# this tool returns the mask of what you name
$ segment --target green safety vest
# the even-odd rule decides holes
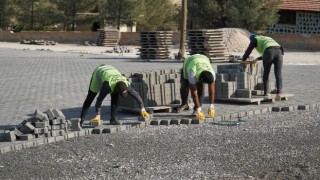
[[[274,46],[279,46],[280,48],[280,45],[273,39],[269,37],[263,36],[257,36],[255,37],[257,40],[257,44],[258,42],[256,49],[259,53],[261,55],[263,55],[264,51],[269,47]]]
[[[183,69],[183,77],[186,79],[188,79],[188,73],[191,69],[196,75],[196,82],[200,82],[199,81],[200,74],[204,71],[208,71],[214,74],[214,71],[211,65],[209,60],[206,56],[199,54],[195,54],[188,57],[184,60]]]
[[[111,93],[114,92],[116,84],[121,81],[127,84],[128,87],[129,83],[125,77],[116,69],[113,67],[109,65],[104,65],[96,68],[93,73],[92,78],[90,85],[90,90],[96,93],[98,93],[100,90],[104,81],[108,81],[111,89]]]

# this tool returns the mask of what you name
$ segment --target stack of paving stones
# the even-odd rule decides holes
[[[211,62],[225,62],[229,61],[229,58],[227,53],[226,52],[226,46],[223,41],[224,32],[223,29],[218,29],[212,30],[205,29],[201,30],[191,30],[187,31],[187,35],[189,52],[190,55],[197,54],[201,54],[205,55],[209,58]]]
[[[98,38],[96,42],[97,46],[112,47],[117,47],[120,39],[120,35],[121,35],[119,31],[108,31],[100,30],[99,29]]]
[[[181,69],[165,69],[163,70],[159,70],[150,72],[132,73],[122,74],[127,78],[131,85],[133,89],[135,89],[140,95],[144,103],[145,107],[166,106],[174,104],[180,104],[180,83]],[[137,103],[135,99],[129,96],[125,98],[120,98],[119,102],[119,106],[123,108],[130,109],[135,109],[140,108],[139,104]],[[192,101],[190,97],[189,102]]]
[[[264,91],[263,80],[263,67],[259,64],[254,65],[244,64],[232,64],[228,65],[217,65],[217,69],[215,85],[215,98],[218,99],[242,98],[252,98],[252,95],[263,95]],[[275,82],[269,82],[269,89],[275,89]]]
[[[156,31],[154,32],[141,32],[140,35],[140,40],[139,38],[140,44],[139,53],[136,55],[139,55],[141,59],[170,59],[170,54],[172,43],[173,32],[171,31]]]
[[[35,111],[34,115],[35,116],[28,119],[24,120],[17,126],[11,129],[4,133],[2,141],[3,140],[12,142],[17,140],[24,141],[28,141],[37,138],[53,137],[65,135],[68,130],[68,124],[63,113],[60,110],[56,109],[50,109],[45,112],[45,113],[38,110]]]

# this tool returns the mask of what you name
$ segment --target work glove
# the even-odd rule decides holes
[[[197,116],[200,120],[204,121],[205,120],[205,116],[201,111],[201,107],[198,107],[197,110]]]
[[[91,119],[90,122],[98,121],[98,122],[100,126],[101,122],[100,115],[95,116],[97,117]]]
[[[141,111],[141,116],[147,118],[151,117],[149,116],[151,115],[147,112],[146,112],[145,108],[142,108]]]
[[[211,118],[214,118],[215,113],[214,104],[211,104],[208,110],[208,113]]]

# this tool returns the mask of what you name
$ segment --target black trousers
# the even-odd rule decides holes
[[[89,89],[88,92],[87,96],[83,104],[83,105],[80,117],[83,121],[91,105],[97,94]],[[119,100],[119,96],[118,93],[111,93],[111,119],[109,120],[116,120],[118,109]]]
[[[183,77],[183,73],[181,70],[181,75],[180,84],[181,82],[180,92],[182,103],[182,104],[186,104],[188,103],[189,93],[189,81]],[[199,82],[196,84],[197,88],[197,92],[200,104],[201,107],[203,102],[204,96],[204,87],[203,83],[199,83]],[[194,107],[194,111],[196,108],[197,107]],[[195,98],[193,97],[192,97],[193,99]]]
[[[274,65],[274,70],[276,81],[276,83],[277,93],[281,93],[282,89],[282,74],[283,56],[282,51],[279,46],[279,48],[269,48],[265,50],[263,57],[263,62],[264,72],[263,77],[264,91],[265,93],[269,92],[269,76],[272,64]]]

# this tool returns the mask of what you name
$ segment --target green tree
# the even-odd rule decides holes
[[[170,30],[177,30],[178,28],[178,24],[176,21],[175,17],[177,13],[177,10],[173,4],[170,0],[134,0],[135,5],[132,12],[132,16],[134,20],[137,24],[137,27],[138,31],[143,31]]]
[[[0,28],[3,29],[8,29],[6,28],[10,26],[11,19],[13,14],[12,1],[13,0],[1,0],[0,3]]]
[[[132,20],[131,11],[134,5],[132,0],[105,0],[100,7],[100,12],[102,19],[104,19],[106,23],[106,24],[111,25],[120,29],[120,26],[124,24],[128,24],[132,25]]]
[[[252,32],[261,30],[265,30],[268,26],[274,23],[278,20],[278,7],[282,0],[240,0],[242,1],[234,0],[229,0],[228,4],[227,19],[227,26],[232,27],[244,28]]]
[[[93,18],[95,18],[98,16],[91,16],[93,15],[92,11],[95,9],[98,4],[100,0],[49,0],[54,4],[55,4],[57,8],[64,15],[59,17],[59,21],[64,24],[64,30],[69,30],[74,31],[77,23],[81,24],[84,23],[93,22],[97,20]]]
[[[188,0],[187,4],[188,8],[188,17],[187,24],[188,28],[186,29],[195,29],[208,28],[206,29],[212,28],[216,28],[220,22],[221,18],[221,15],[222,11],[221,6],[217,0]]]

